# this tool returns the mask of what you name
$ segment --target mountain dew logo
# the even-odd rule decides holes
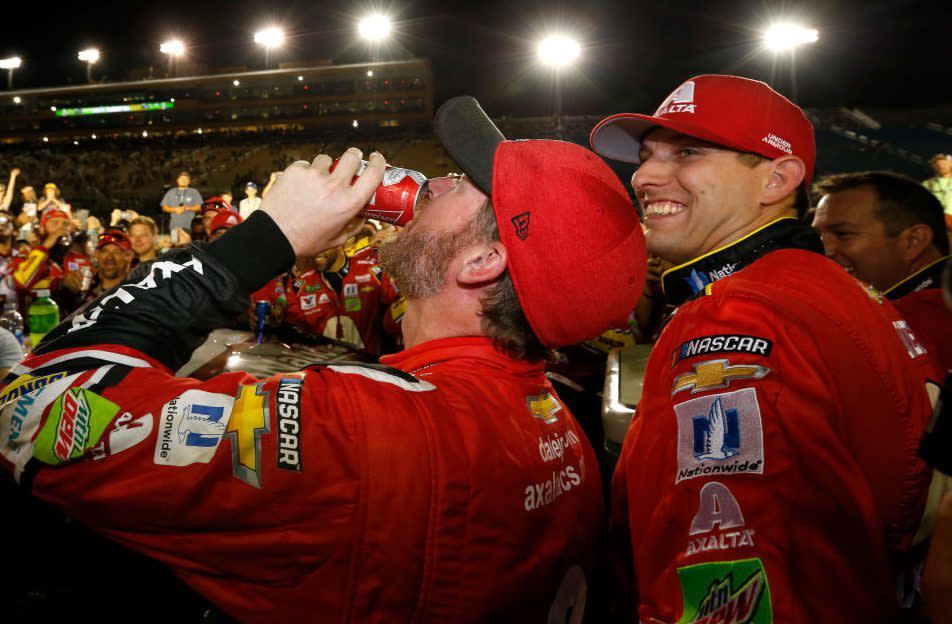
[[[677,569],[684,599],[684,609],[679,624],[697,623],[702,624],[769,624],[773,622],[769,586],[762,561],[756,558],[736,561],[707,563]]]

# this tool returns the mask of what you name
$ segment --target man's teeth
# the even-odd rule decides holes
[[[684,205],[674,202],[661,201],[648,204],[645,214],[645,216],[652,215],[666,215],[678,213],[685,209]]]

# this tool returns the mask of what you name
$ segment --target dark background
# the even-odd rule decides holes
[[[274,61],[329,59],[339,63],[370,60],[372,51],[356,37],[356,20],[374,7],[389,12],[398,24],[394,42],[376,53],[378,58],[425,57],[433,62],[437,104],[460,92],[474,94],[495,115],[544,115],[552,113],[551,75],[534,60],[534,44],[544,32],[559,27],[574,34],[584,44],[583,56],[577,67],[565,73],[563,110],[567,114],[615,112],[622,110],[650,111],[681,81],[700,72],[735,73],[768,81],[787,96],[793,95],[791,59],[760,50],[760,29],[775,17],[797,18],[820,31],[820,42],[800,49],[796,58],[797,101],[803,106],[934,107],[949,103],[952,88],[948,44],[952,19],[952,3],[889,0],[776,2],[741,0],[702,0],[550,2],[507,0],[469,3],[428,0],[382,3],[328,1],[210,2],[173,0],[153,2],[6,2],[0,17],[4,23],[0,56],[21,55],[25,65],[14,74],[15,88],[85,83],[85,64],[76,59],[77,50],[94,44],[104,55],[93,76],[121,81],[129,69],[154,65],[160,73],[167,62],[157,47],[173,34],[185,40],[192,60],[215,67],[244,65],[251,69],[263,69],[264,51],[251,40],[254,32],[271,21],[284,27],[290,39]]]

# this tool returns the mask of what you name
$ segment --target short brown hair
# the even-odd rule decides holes
[[[508,268],[493,286],[489,287],[482,301],[481,326],[484,333],[493,340],[496,347],[515,358],[535,361],[544,360],[549,352],[535,334],[523,312],[510,275]],[[487,200],[477,213],[473,228],[481,239],[491,243],[499,242],[500,238],[496,218],[491,201]]]
[[[826,195],[862,187],[870,187],[878,197],[876,218],[884,224],[886,234],[893,238],[909,227],[919,224],[927,225],[933,233],[932,244],[943,256],[949,254],[949,242],[946,232],[944,208],[935,195],[915,180],[906,176],[886,171],[863,171],[829,175],[816,182],[812,188],[817,195]]]
[[[147,226],[151,231],[153,236],[157,236],[157,226],[155,221],[151,217],[145,216],[138,216],[129,223],[130,230],[132,226],[138,224]]]
[[[806,182],[805,181],[796,188],[793,206],[799,219],[803,219],[811,207],[811,201]],[[753,169],[763,162],[771,160],[756,153],[748,152],[738,152],[738,156],[742,163]]]

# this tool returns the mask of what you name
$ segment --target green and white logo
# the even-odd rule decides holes
[[[733,561],[706,563],[677,569],[684,601],[684,609],[679,624],[697,623],[702,624],[769,624],[773,622],[769,585],[762,561],[758,558]]]
[[[97,445],[107,427],[119,411],[119,406],[88,390],[81,388],[73,388],[64,393],[51,406],[48,418],[38,434],[33,449],[33,456],[46,464],[57,465],[82,457],[87,450]]]

